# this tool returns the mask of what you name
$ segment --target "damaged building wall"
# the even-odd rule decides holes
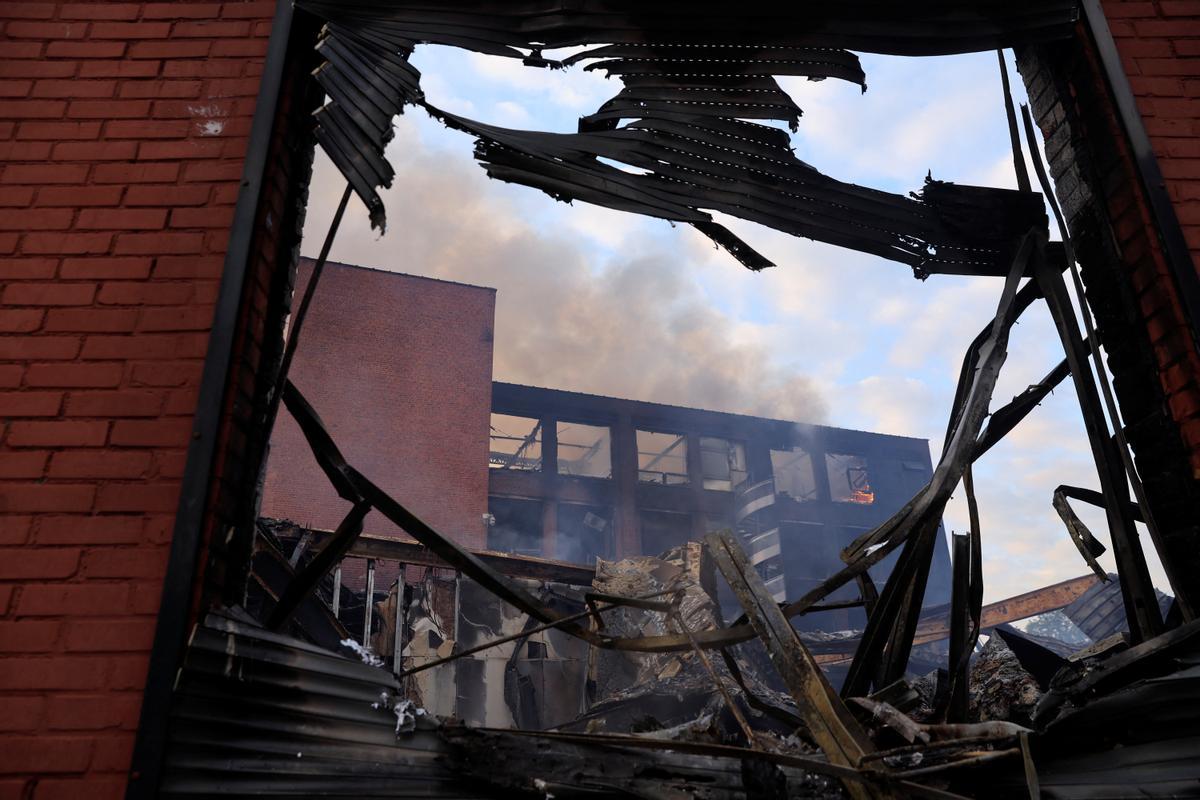
[[[1111,91],[1104,81],[1100,51],[1082,21],[1071,40],[1018,49],[1018,62],[1046,147],[1046,155],[1074,242],[1089,299],[1108,358],[1128,436],[1163,540],[1163,555],[1177,593],[1200,595],[1200,552],[1193,545],[1200,533],[1196,510],[1200,505],[1200,358],[1181,288],[1168,266],[1162,242],[1155,231],[1151,209]],[[1186,88],[1196,81],[1198,59],[1187,57],[1198,41],[1196,11],[1186,4],[1109,2],[1104,4],[1114,38],[1178,216],[1195,254],[1200,242],[1186,223],[1196,212],[1194,165],[1199,162],[1187,157],[1196,142],[1193,120],[1200,114],[1200,106]]]
[[[162,708],[143,708],[148,673],[168,692],[192,599],[201,593],[218,598],[244,563],[229,556],[225,535],[253,498],[258,430],[250,419],[261,401],[285,302],[312,154],[308,116],[312,41],[298,28],[289,56],[287,27],[278,32],[275,62],[267,58],[275,2],[77,4],[15,1],[0,4],[0,37],[6,91],[0,112],[0,218],[0,553],[0,795],[122,797],[142,708],[142,731],[161,740]],[[276,87],[258,99],[261,81]]]
[[[339,440],[347,442],[351,455],[388,491],[405,498],[420,515],[467,546],[480,549],[484,543],[483,515],[487,512],[487,451],[495,290],[333,263],[327,265],[306,322],[303,342],[290,369],[293,382],[312,399]],[[309,527],[334,529],[347,509],[318,467],[293,419],[283,412],[273,433],[262,503],[264,516],[290,519]],[[366,529],[373,534],[400,535],[400,530],[377,513],[367,516]],[[313,262],[302,258],[297,284],[302,292]]]

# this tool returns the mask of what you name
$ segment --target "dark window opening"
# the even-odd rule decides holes
[[[520,555],[541,556],[543,552],[542,516],[542,505],[540,501],[511,498],[489,497],[490,524],[488,529],[487,546],[489,550]]]
[[[586,564],[594,564],[597,558],[612,559],[614,552],[614,540],[612,526],[613,512],[611,508],[574,504],[560,503],[557,512],[557,533],[555,545],[555,556],[557,560]]]
[[[640,514],[642,551],[646,555],[656,556],[674,547],[684,544],[692,539],[691,515],[687,514],[644,510]]]
[[[492,413],[490,423],[489,468],[496,469],[522,471],[540,471],[542,462],[541,446],[542,436],[542,425],[540,420],[520,416]]]

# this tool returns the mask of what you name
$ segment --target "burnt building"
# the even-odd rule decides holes
[[[385,486],[465,547],[585,564],[637,555],[655,555],[716,530],[737,530],[776,599],[799,597],[839,568],[841,549],[891,515],[931,478],[931,461],[925,440],[497,382],[491,374],[494,289],[329,262],[307,321],[304,341],[291,368],[294,382],[311,396],[343,448]],[[267,467],[262,514],[332,530],[345,512],[345,505],[317,466],[296,423],[289,417],[278,420]],[[830,630],[862,626],[863,610],[854,607],[804,616],[797,624]],[[944,541],[940,541],[925,602],[935,605],[949,600],[949,560]],[[402,536],[394,525],[375,513],[367,518],[366,533]],[[348,561],[343,576],[347,584],[361,588],[362,566]],[[858,591],[851,585],[833,599],[855,600]],[[876,568],[875,580],[886,577],[891,560]],[[307,281],[310,266],[302,263],[299,282]]]

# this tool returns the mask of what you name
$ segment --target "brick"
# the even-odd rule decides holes
[[[109,139],[121,139],[126,138],[142,140],[146,139],[169,138],[181,138],[187,135],[189,124],[183,120],[115,120],[107,123],[104,130],[105,137]]]
[[[213,43],[211,54],[214,57],[227,57],[248,58],[265,57],[267,50],[267,42],[262,40],[229,39],[227,40],[220,40]]]
[[[95,486],[83,484],[12,483],[0,483],[0,510],[7,512],[38,512],[47,511],[60,513],[90,510],[95,498]],[[23,603],[32,586],[27,586],[23,591],[21,599]]]
[[[8,514],[0,517],[0,545],[22,545],[28,542],[33,523],[33,517],[29,515],[20,516]],[[5,460],[0,460],[0,475],[3,475],[7,466],[6,462],[10,455],[26,456],[39,454],[32,451],[12,451],[7,453]],[[0,616],[4,614],[4,609],[0,609]],[[0,644],[0,652],[3,652],[3,648]]]
[[[46,652],[53,649],[57,641],[62,626],[58,622],[42,620],[26,621],[0,621],[0,652],[11,653],[31,653]],[[39,551],[21,550],[11,550],[12,555],[25,554],[36,559],[43,552],[57,552],[53,550]],[[78,549],[74,551],[68,551],[78,554]]]
[[[23,391],[19,392],[5,391],[0,391],[0,417],[58,416],[61,408],[63,397],[63,392],[45,391]]]
[[[24,365],[8,365],[0,364],[0,388],[14,388],[20,385],[23,374],[25,370]]]
[[[67,122],[63,121],[53,122],[22,122],[18,128],[17,133],[17,139],[50,140],[59,141],[73,139],[94,139],[99,136],[101,129],[101,123],[93,121],[84,122],[78,121]]]
[[[20,2],[22,3],[8,3],[4,10],[6,18],[11,19],[49,19],[53,17],[55,7],[53,3]]]
[[[223,207],[189,208],[175,209],[171,215],[170,226],[174,228],[229,228],[232,224],[234,208],[230,206]]]
[[[101,688],[105,683],[106,677],[105,672],[109,666],[109,659],[102,657],[56,655],[51,657],[35,655],[6,659],[5,669],[0,671],[0,689],[17,690],[84,690]]]
[[[36,204],[42,207],[70,207],[74,208],[92,206],[112,206],[119,203],[123,187],[117,186],[73,186],[71,187],[46,187],[39,190],[37,197]]]
[[[8,445],[20,447],[37,446],[53,447],[62,446],[103,446],[107,438],[109,422],[105,421],[80,421],[72,420],[30,421],[18,420],[10,424],[7,439]]]
[[[34,187],[25,187],[11,186],[5,188],[3,192],[0,192],[0,207],[9,207],[24,208],[32,205],[34,200]]]
[[[167,359],[204,358],[208,339],[206,334],[147,334],[132,336],[110,336],[96,335],[87,337],[81,354],[84,359]]]
[[[187,306],[182,308],[148,308],[143,310],[138,329],[148,331],[174,331],[207,330],[211,327],[215,309],[210,306]]]
[[[45,311],[38,309],[0,309],[0,333],[25,333],[37,331],[41,326]]]
[[[125,53],[126,43],[117,41],[107,42],[95,42],[91,41],[81,42],[73,42],[51,41],[46,48],[46,55],[50,57],[112,59],[118,59]]]
[[[40,544],[131,544],[140,542],[145,524],[141,516],[83,516],[42,516],[34,539]]]
[[[9,258],[0,260],[0,278],[5,278],[11,281],[36,281],[41,278],[53,278],[58,261],[52,258]]]
[[[275,11],[275,5],[271,2],[227,2],[222,5],[221,17],[226,18],[238,18],[271,19]]]
[[[48,473],[49,478],[102,479],[131,479],[144,477],[151,462],[150,452],[104,450],[106,451],[64,451],[55,453],[51,458]]]
[[[79,568],[80,558],[80,550],[76,548],[5,548],[4,558],[0,560],[0,580],[52,580],[72,577]]]
[[[131,23],[123,22],[97,22],[92,25],[90,36],[95,39],[117,39],[122,40],[145,39],[164,39],[168,37],[171,27],[169,23],[140,21]]]
[[[170,19],[174,20],[189,19],[211,19],[219,16],[220,4],[214,3],[169,2],[171,3],[148,3],[143,6],[143,19]]]
[[[164,209],[142,208],[144,209],[85,209],[80,212],[76,227],[82,229],[140,230],[159,230],[165,225],[167,213]],[[119,250],[122,237],[118,236],[117,244]]]
[[[149,78],[156,77],[161,69],[161,62],[152,60],[135,61],[123,60],[121,61],[85,61],[80,64],[79,73],[79,78]]]
[[[161,579],[165,576],[168,550],[166,547],[150,548],[141,546],[134,548],[99,548],[89,550],[82,559],[81,573],[84,578],[130,578]]]
[[[34,59],[39,58],[42,54],[42,44],[38,42],[30,42],[0,41],[0,60],[13,59]]]
[[[232,182],[240,180],[243,166],[243,162],[239,160],[229,160],[225,161],[199,161],[187,163],[184,170],[184,181],[213,181]]]
[[[176,141],[150,141],[142,142],[139,147],[137,157],[139,161],[152,160],[212,159],[221,157],[225,143],[219,140],[200,141],[193,139],[185,139]]]
[[[9,210],[0,214],[0,230],[65,230],[70,227],[74,213],[71,209],[37,210]]]
[[[73,358],[79,353],[79,342],[76,337],[56,336],[0,336],[0,360],[35,360],[39,359],[52,360]]]
[[[130,45],[129,57],[135,59],[169,59],[202,58],[208,56],[211,43],[206,41],[179,41],[173,40],[168,42],[159,42],[149,41],[135,42]]]
[[[72,142],[60,143],[54,147],[53,156],[54,160],[61,161],[129,161],[135,156],[136,146],[135,142],[110,141],[100,142]]]
[[[40,479],[44,474],[49,455],[47,451],[22,451],[9,449],[0,460],[0,478],[7,479]],[[20,531],[4,529],[8,522],[0,523],[0,544],[21,543],[12,538],[17,536]]]
[[[83,165],[40,164],[38,165],[10,164],[5,167],[3,174],[0,178],[0,182],[16,184],[45,184],[50,183],[71,184],[82,183],[87,175],[87,167]]]
[[[23,98],[30,94],[34,82],[27,80],[0,80],[0,97],[13,98]]]
[[[219,256],[162,256],[156,260],[154,271],[155,278],[206,278],[219,279],[222,273],[224,265],[224,258]]]
[[[0,731],[19,731],[26,732],[37,729],[41,726],[44,716],[44,710],[46,701],[44,697],[37,697],[9,695],[4,698],[4,713],[0,715]],[[25,796],[21,791],[16,791],[11,794],[6,793],[5,782],[0,781],[0,798],[10,798],[16,800]]]
[[[67,105],[65,101],[57,100],[7,99],[0,101],[0,119],[12,120],[33,119],[54,119],[62,117]]]
[[[27,38],[46,39],[58,41],[65,40],[75,40],[84,38],[87,34],[88,24],[80,22],[28,22],[14,21],[7,24],[4,31],[6,36],[14,38]],[[12,5],[8,3],[6,8]]]
[[[163,66],[163,77],[180,78],[212,77],[227,78],[242,76],[243,66],[238,60],[179,60],[168,62]]]
[[[130,332],[136,327],[138,315],[134,309],[104,309],[86,308],[84,309],[54,309],[49,312],[45,327],[47,331],[56,332]]]
[[[162,446],[186,447],[190,437],[193,422],[187,418],[156,420],[118,420],[114,424],[111,440],[112,444],[118,446],[141,446],[145,447]]]
[[[98,730],[108,728],[136,728],[141,698],[138,693],[118,694],[109,692],[101,695],[68,695],[48,698],[48,705],[46,709],[46,726],[52,730]],[[76,797],[87,796],[89,800],[93,796],[91,790],[75,783],[75,788],[82,793],[70,796]],[[39,784],[39,792],[44,787]]]
[[[125,584],[97,583],[28,585],[23,588],[17,607],[18,616],[67,616],[76,615],[85,616],[118,615],[125,613],[128,604],[129,590]]]
[[[116,238],[114,253],[118,255],[133,254],[175,254],[200,252],[203,246],[203,235],[196,233],[161,233],[135,233],[119,234]]]
[[[113,96],[117,87],[116,82],[111,80],[47,80],[38,80],[33,88],[32,96],[42,98],[108,98]]]
[[[206,21],[184,22],[176,24],[172,33],[172,37],[184,37],[218,39],[232,39],[246,37],[250,32],[250,23],[239,21]]]
[[[142,279],[149,277],[152,259],[145,257],[112,257],[108,258],[65,258],[59,268],[62,279]]]
[[[96,166],[93,173],[93,180],[98,183],[168,183],[176,181],[179,175],[179,165],[172,163],[143,163],[141,164],[101,164]]]
[[[27,254],[51,254],[68,255],[103,254],[109,251],[113,237],[106,233],[73,233],[61,234],[31,233],[23,236],[22,249]]]
[[[75,75],[77,65],[72,62],[38,61],[22,61],[12,60],[0,64],[0,77],[9,78],[56,78],[71,77]]]
[[[134,81],[123,83],[120,89],[119,96],[125,98],[195,98],[200,96],[202,85],[201,81],[189,80],[155,80],[153,81]]]
[[[161,391],[138,390],[114,391],[72,392],[68,400],[65,412],[67,416],[124,417],[144,417],[157,416],[164,406],[164,395]]]
[[[256,97],[260,88],[260,80],[256,78],[246,78],[242,79],[218,79],[210,82],[207,96],[215,98],[226,97]]]
[[[124,776],[110,776],[100,777],[92,774],[85,778],[42,779],[38,781],[32,800],[76,800],[84,795],[90,800],[121,800],[125,795],[126,782]],[[97,741],[97,751],[107,742],[104,738]]]
[[[27,385],[34,387],[95,388],[113,388],[120,384],[124,366],[120,363],[98,364],[65,363],[63,364],[30,364],[25,377]]]
[[[68,3],[61,6],[59,14],[62,19],[122,20],[135,20],[138,16],[140,6],[135,3],[96,3]]]
[[[191,364],[166,362],[162,363],[146,362],[133,364],[131,376],[131,383],[136,386],[159,387],[170,387],[193,386],[198,385],[203,366],[200,362]]]
[[[70,102],[67,112],[67,116],[73,118],[97,119],[136,118],[146,117],[150,112],[150,100],[132,100],[126,99],[101,101],[85,100],[78,100]]]
[[[179,486],[177,482],[167,483],[151,483],[142,482],[130,484],[106,484],[99,487],[96,498],[96,509],[103,512],[130,511],[167,512],[176,510],[179,498]]]
[[[125,206],[193,206],[207,204],[211,193],[210,187],[199,185],[175,186],[137,185],[128,187],[124,202]]]
[[[87,768],[91,759],[93,742],[91,738],[43,735],[28,739],[18,738],[6,740],[4,747],[0,747],[0,773],[17,773],[46,774],[81,772]],[[24,665],[13,663],[10,667],[26,669]],[[36,670],[35,666],[31,664],[27,668]]]
[[[132,757],[134,737],[131,733],[124,737],[108,736],[96,740],[95,751],[90,768],[95,772],[126,772],[129,768]]]
[[[15,283],[7,286],[3,293],[3,302],[8,305],[30,305],[53,306],[86,305],[93,301],[97,286],[92,283]]]
[[[115,283],[106,283],[102,285],[98,297],[98,302],[102,304],[119,305],[178,305],[188,302],[194,297],[195,287],[186,283],[155,281],[156,282],[136,283],[127,282]]]
[[[111,665],[109,673],[109,688],[119,690],[140,690],[144,688],[148,669],[148,654],[139,653],[130,655],[119,655],[110,657]]]
[[[50,156],[50,144],[45,142],[0,141],[0,162],[33,161],[43,161]]]

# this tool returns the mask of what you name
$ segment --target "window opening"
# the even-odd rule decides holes
[[[487,542],[488,550],[521,555],[541,556],[543,552],[542,503],[535,500],[495,497],[489,497],[489,511],[490,515]]]
[[[829,453],[825,456],[832,501],[869,505],[875,503],[875,496],[870,483],[866,458],[854,455]]]
[[[812,456],[802,449],[794,448],[789,450],[771,450],[770,453],[776,493],[788,495],[795,501],[802,502],[814,501],[818,499]]]
[[[682,513],[642,510],[640,514],[642,550],[644,555],[657,556],[669,549],[684,544],[692,539],[691,515]]]
[[[599,558],[610,559],[614,557],[613,516],[613,508],[578,504],[560,503],[558,507],[557,532],[554,557],[558,560],[591,565]]]
[[[669,485],[686,485],[688,481],[686,450],[686,435],[682,435],[636,430],[639,471],[639,481]]]
[[[557,425],[557,467],[559,474],[581,477],[612,478],[611,437],[610,429],[606,427],[559,421]]]
[[[541,440],[542,425],[540,420],[521,416],[491,413],[490,429],[489,468],[494,469],[520,471],[540,471],[542,459]]]
[[[703,487],[710,490],[731,491],[745,481],[747,476],[745,449],[744,444],[720,438],[710,437],[700,437],[699,441],[703,482]]]

